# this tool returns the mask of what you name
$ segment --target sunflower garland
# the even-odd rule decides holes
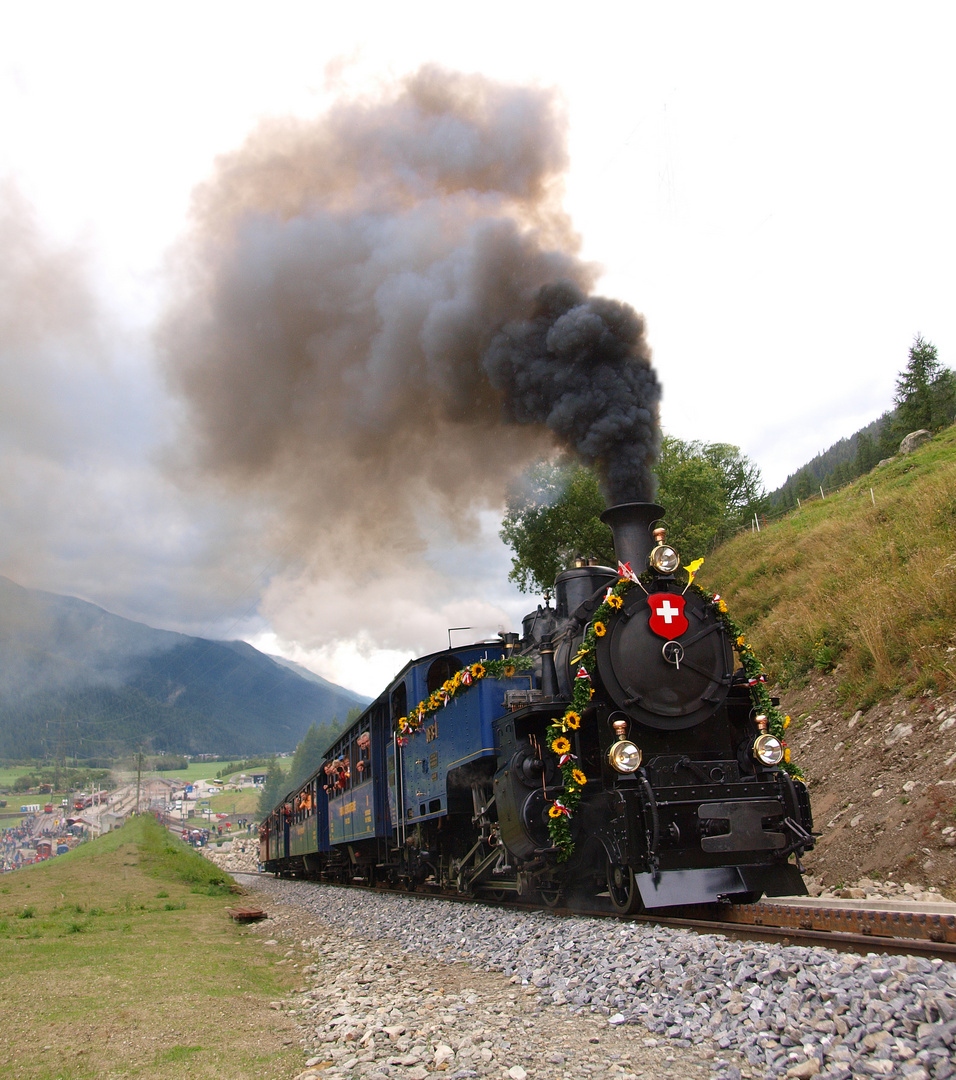
[[[646,588],[656,583],[656,577],[648,570],[640,579],[623,577],[609,589],[587,627],[579,650],[571,662],[577,666],[571,701],[563,716],[550,724],[547,733],[548,742],[557,756],[564,787],[549,808],[548,826],[552,845],[559,850],[558,861],[566,861],[574,850],[570,820],[580,801],[581,791],[587,782],[585,774],[578,768],[566,733],[580,729],[582,712],[587,708],[594,691],[591,680],[595,662],[595,648],[598,639],[607,633],[609,620],[622,608],[624,596],[637,585]],[[783,769],[800,779],[803,775],[799,767],[792,763],[790,750],[784,739],[784,732],[790,723],[790,717],[782,715],[773,702],[767,686],[763,667],[741,629],[729,616],[727,606],[719,594],[710,594],[694,583],[694,578],[704,560],[699,558],[688,567],[688,580],[684,591],[692,590],[710,604],[732,641],[745,675],[755,712],[767,718],[767,731],[779,738],[784,747]]]
[[[474,663],[458,671],[405,716],[397,720],[398,733],[403,737],[419,729],[427,718],[449,704],[454,698],[482,680],[489,677],[498,679],[514,677],[518,672],[526,672],[533,668],[532,658],[520,656],[511,656],[503,658]]]

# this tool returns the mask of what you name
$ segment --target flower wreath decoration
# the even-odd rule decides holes
[[[594,670],[596,641],[607,633],[611,621],[623,605],[623,598],[633,587],[641,587],[646,593],[656,579],[649,570],[639,578],[629,568],[622,565],[619,569],[621,577],[607,592],[587,627],[579,651],[571,662],[577,664],[571,701],[564,715],[550,724],[547,731],[547,744],[557,757],[564,789],[555,797],[548,810],[548,826],[552,845],[559,850],[558,861],[566,861],[574,850],[570,821],[579,803],[587,778],[577,765],[567,733],[580,729],[582,715],[594,693],[592,674]],[[694,578],[704,561],[701,557],[686,567],[688,578],[684,591],[692,590],[712,606],[731,639],[745,675],[755,712],[767,718],[767,731],[779,738],[784,747],[783,767],[793,776],[802,777],[802,772],[791,760],[790,750],[783,738],[791,717],[782,715],[772,701],[763,667],[741,629],[730,616],[726,604],[719,594],[710,594],[694,583]]]
[[[531,657],[511,656],[498,659],[474,663],[459,670],[438,689],[397,721],[400,745],[406,745],[408,735],[422,727],[428,717],[445,707],[455,698],[482,680],[490,677],[498,679],[514,677],[517,673],[531,670],[534,666]]]

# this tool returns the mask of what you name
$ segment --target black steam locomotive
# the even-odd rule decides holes
[[[581,565],[558,575],[554,607],[540,607],[523,620],[523,634],[446,650],[412,661],[330,748],[321,768],[274,809],[260,831],[260,860],[270,872],[335,880],[450,887],[467,894],[537,896],[550,905],[571,894],[607,894],[618,912],[721,901],[751,902],[763,895],[804,894],[798,858],[813,845],[810,804],[805,786],[782,766],[786,747],[765,714],[747,662],[735,672],[735,648],[746,659],[720,600],[699,590],[656,524],[664,510],[654,504],[630,503],[610,508],[602,518],[612,529],[619,568]]]

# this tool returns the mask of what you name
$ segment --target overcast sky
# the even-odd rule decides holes
[[[556,155],[566,154],[561,201],[581,242],[575,257],[598,268],[596,291],[642,312],[662,393],[663,430],[682,438],[736,443],[758,465],[770,490],[815,454],[886,411],[915,333],[937,344],[942,362],[956,367],[953,7],[949,4],[485,4],[472,8],[420,3],[393,5],[81,4],[4,5],[0,60],[0,571],[21,584],[76,595],[151,625],[220,637],[239,637],[300,660],[334,680],[371,695],[408,656],[445,646],[448,626],[473,626],[483,634],[511,628],[535,602],[507,586],[508,554],[498,542],[494,492],[483,476],[471,518],[463,510],[451,528],[425,497],[414,515],[425,547],[363,563],[361,580],[343,571],[356,551],[319,521],[310,550],[306,517],[279,508],[264,485],[192,475],[188,406],[170,387],[160,355],[198,248],[190,208],[197,188],[222,196],[222,156],[238,151],[261,125],[294,116],[311,123],[357,93],[382,95],[425,63],[554,96]],[[299,459],[300,476],[321,475],[326,458]],[[207,226],[200,248],[208,260],[217,234]]]

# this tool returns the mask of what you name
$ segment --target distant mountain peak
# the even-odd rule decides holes
[[[310,726],[344,719],[350,709],[368,700],[282,658],[269,656],[243,641],[221,642],[154,628],[110,613],[87,601],[24,587],[0,575],[0,757],[53,756],[88,759],[139,750],[246,755],[293,750]]]

